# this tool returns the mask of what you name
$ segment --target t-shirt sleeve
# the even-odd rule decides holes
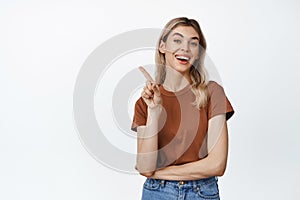
[[[132,130],[136,132],[137,132],[137,127],[142,125],[146,125],[147,119],[147,105],[142,98],[141,96],[136,102],[135,104],[134,111],[133,119],[131,127],[131,131]]]
[[[213,81],[210,81],[208,85],[208,119],[220,114],[226,114],[226,120],[230,119],[234,113],[234,110],[224,91],[223,87],[221,86],[217,83]]]

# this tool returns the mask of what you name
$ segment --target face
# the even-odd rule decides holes
[[[199,58],[199,36],[193,27],[189,26],[178,26],[170,32],[166,41],[165,42],[161,42],[160,46],[159,51],[165,55],[166,65],[174,69],[182,74],[182,75],[187,76],[191,67],[195,60]]]

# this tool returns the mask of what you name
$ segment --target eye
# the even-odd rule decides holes
[[[198,46],[198,43],[196,42],[191,42],[191,44],[190,42],[191,46],[196,47]]]
[[[172,40],[176,43],[181,43],[181,40],[177,39]]]

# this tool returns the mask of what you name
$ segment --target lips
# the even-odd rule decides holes
[[[190,57],[189,55],[180,54],[176,54],[175,56],[177,60],[178,60],[180,64],[187,64],[191,58]]]
[[[189,61],[190,60],[190,56],[186,55],[178,55],[180,54],[174,56],[179,60],[184,61]]]

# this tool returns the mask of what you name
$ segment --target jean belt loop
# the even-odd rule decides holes
[[[160,183],[161,187],[164,187],[165,185],[166,180],[165,182],[165,180],[161,180]]]

